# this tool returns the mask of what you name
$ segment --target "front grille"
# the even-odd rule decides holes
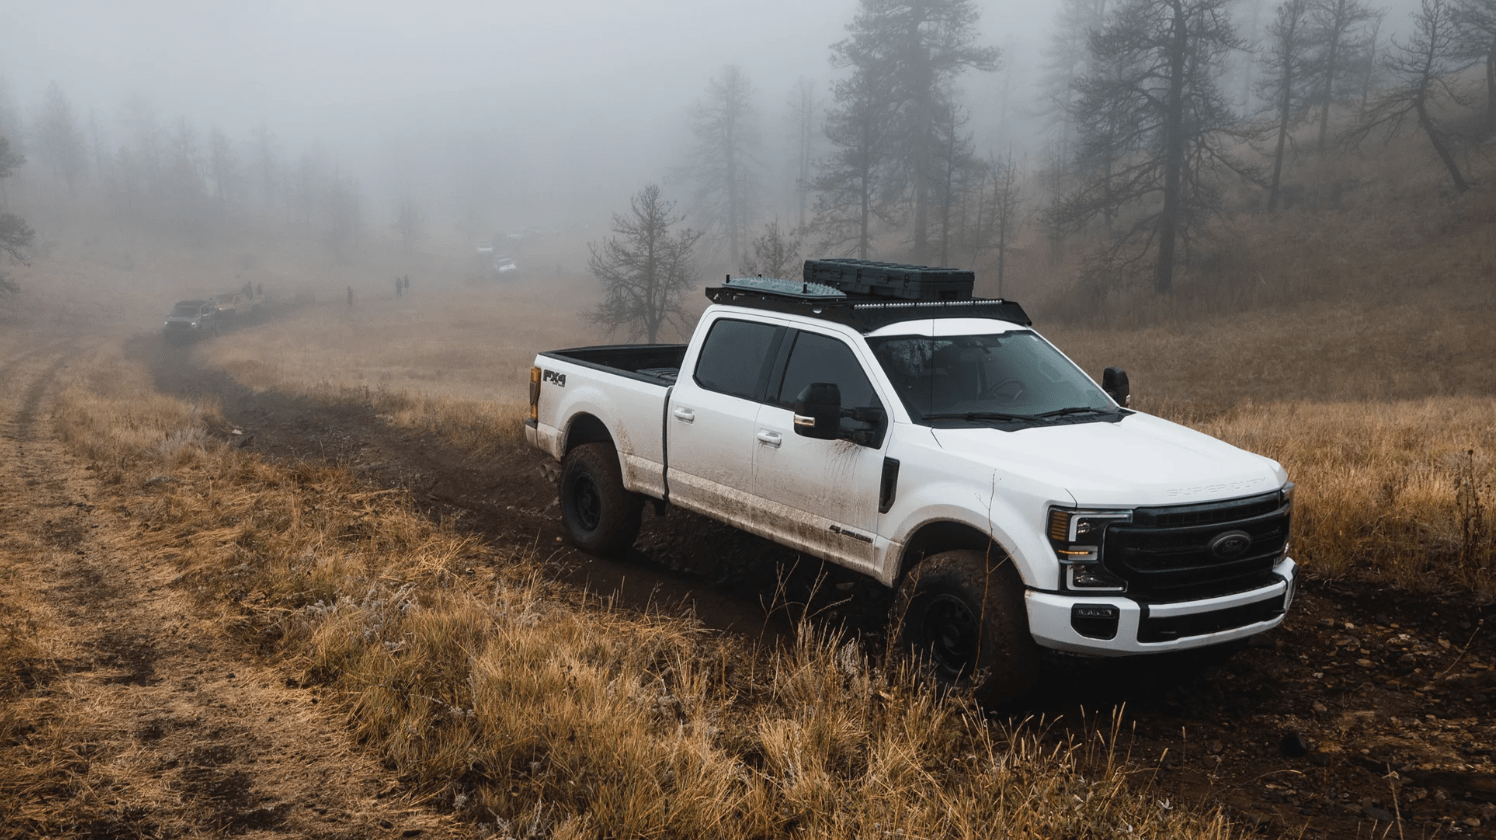
[[[1214,503],[1134,509],[1132,521],[1108,525],[1103,542],[1102,562],[1109,571],[1126,581],[1130,596],[1165,601],[1210,597],[1269,584],[1274,579],[1270,572],[1283,551],[1289,535],[1291,504],[1276,493]],[[1211,541],[1231,532],[1242,532],[1248,541],[1244,550],[1229,557],[1211,551]]]

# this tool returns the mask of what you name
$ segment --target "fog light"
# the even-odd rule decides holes
[[[1110,640],[1117,636],[1120,617],[1120,610],[1117,606],[1097,604],[1077,604],[1072,607],[1071,616],[1071,627],[1081,636],[1101,640]]]

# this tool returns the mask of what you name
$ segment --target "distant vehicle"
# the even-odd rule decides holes
[[[512,258],[507,256],[495,256],[492,261],[493,269],[501,275],[519,270],[518,266]]]
[[[226,317],[217,298],[205,300],[186,300],[176,303],[164,322],[163,335],[166,340],[179,343],[195,340],[206,336],[219,334],[222,330]]]

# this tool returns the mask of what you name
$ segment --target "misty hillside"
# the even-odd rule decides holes
[[[633,123],[603,120],[578,133],[572,120],[500,108],[502,132],[480,110],[402,122],[376,165],[354,144],[301,143],[305,125],[225,116],[217,101],[201,117],[171,115],[140,90],[115,101],[84,101],[56,81],[16,83],[0,63],[0,200],[9,221],[0,304],[11,321],[91,315],[151,326],[174,300],[259,284],[289,298],[328,300],[392,295],[394,277],[414,276],[418,291],[491,289],[493,294],[550,295],[570,342],[638,335],[632,316],[609,320],[598,258],[645,235],[679,250],[679,277],[661,299],[665,341],[688,332],[702,283],[730,272],[796,275],[805,257],[844,256],[976,268],[981,293],[1017,298],[1091,370],[1108,363],[1134,367],[1142,394],[1178,399],[1409,397],[1492,391],[1489,332],[1475,327],[1492,298],[1494,199],[1491,0],[1423,0],[1379,5],[1368,0],[1063,0],[1042,18],[962,0],[928,0],[827,10],[804,22],[828,44],[795,59],[823,69],[786,83],[754,59],[703,65],[654,130],[650,161],[625,152],[618,134]],[[515,150],[550,143],[561,133],[573,144],[597,142],[580,167]],[[641,197],[656,195],[658,215],[642,235],[637,225]]]

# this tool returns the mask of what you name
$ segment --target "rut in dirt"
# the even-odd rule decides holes
[[[49,424],[60,375],[88,347],[71,344],[65,353],[48,347],[14,357],[0,368],[0,403],[10,408],[1,437],[14,445],[0,461],[0,571],[27,581],[22,602],[32,637],[48,655],[10,684],[0,706],[0,838],[50,836],[109,838],[242,835],[257,832],[342,840],[367,837],[462,836],[469,832],[413,802],[389,772],[358,750],[340,717],[317,708],[316,694],[285,687],[283,674],[249,656],[212,616],[200,613],[169,561],[133,546],[140,523],[110,500],[125,498],[106,489],[68,455]]]

